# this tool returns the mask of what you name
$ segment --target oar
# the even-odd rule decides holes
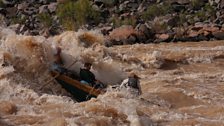
[[[60,72],[59,72],[52,78],[50,78],[52,79],[48,81],[39,89],[41,90],[51,82],[57,78],[59,75],[60,77]],[[66,68],[65,66],[65,69],[68,69],[75,64],[78,60],[76,60],[71,64]]]

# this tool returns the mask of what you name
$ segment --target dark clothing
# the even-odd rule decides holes
[[[120,88],[124,87],[128,89],[132,89],[130,91],[133,93],[137,93],[137,95],[143,94],[142,93],[142,92],[139,79],[138,77],[128,77],[127,79],[123,80],[123,81],[120,87],[122,87]],[[133,89],[135,90],[132,90]]]
[[[90,71],[86,69],[80,69],[80,76],[81,80],[83,80],[91,84],[92,84],[93,87],[95,84],[96,78],[95,80],[95,75]]]
[[[138,79],[137,79],[133,77],[129,77],[128,82],[128,86],[133,87],[131,88],[139,89],[138,83]]]

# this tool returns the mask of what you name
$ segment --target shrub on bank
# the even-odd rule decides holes
[[[40,13],[38,16],[38,18],[44,26],[44,27],[48,28],[52,25],[53,21],[50,15],[51,14],[45,13]]]
[[[85,24],[87,24],[91,22],[98,23],[99,21],[99,12],[94,9],[91,4],[89,0],[80,0],[76,1],[70,0],[64,3],[59,4],[58,8],[57,9],[57,14],[63,27],[68,30],[72,30],[77,29],[81,26]]]
[[[128,25],[135,26],[136,24],[136,19],[133,17],[127,17],[123,19],[117,18],[119,17],[114,16],[113,18],[112,16],[111,22],[112,22],[114,27],[119,27],[123,25]]]
[[[2,8],[6,7],[5,6],[2,0],[0,0],[0,7]]]
[[[101,0],[107,7],[111,7],[115,5],[118,1],[119,0]]]
[[[213,8],[210,4],[207,4],[193,15],[196,16],[198,18],[199,18],[200,21],[203,21],[211,19],[215,19],[216,15],[216,10],[215,12],[214,6]]]
[[[193,8],[194,9],[200,9],[201,7],[202,5],[203,7],[204,1],[202,0],[191,0],[191,5]]]
[[[172,12],[173,10],[171,5],[169,4],[171,3],[165,3],[163,4],[158,4],[160,5],[156,4],[150,5],[144,13],[142,14],[142,18],[145,20],[152,20],[156,17],[168,14]]]
[[[17,15],[12,17],[11,18],[11,23],[14,24],[24,24],[27,18],[25,16],[23,17]]]
[[[154,31],[156,33],[165,33],[165,31],[167,31],[169,27],[167,24],[168,23],[158,21],[157,19],[156,21],[154,21],[151,27],[152,31]]]

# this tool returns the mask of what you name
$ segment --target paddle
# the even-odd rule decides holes
[[[39,89],[41,90],[51,82],[54,80],[59,76],[60,76],[60,72],[59,72],[52,78],[50,78],[52,79],[48,81]],[[75,64],[78,60],[76,60],[73,62],[68,66],[66,67],[68,68],[64,67],[67,69],[68,69]]]

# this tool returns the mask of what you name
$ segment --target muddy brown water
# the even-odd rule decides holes
[[[8,30],[2,30],[1,35],[1,63],[4,56],[10,65],[6,67],[0,67],[0,73],[1,77],[0,84],[0,125],[5,126],[104,126],[190,126],[188,125],[197,126],[224,126],[224,41],[172,43],[150,44],[146,45],[140,44],[132,45],[118,46],[107,48],[99,44],[87,48],[82,45],[82,41],[77,38],[86,32],[68,32],[47,39],[41,36],[25,36],[17,35]],[[52,61],[52,55],[56,46],[62,47],[63,51],[63,58],[68,65],[75,59],[80,59],[71,69],[77,73],[83,62],[87,60],[93,62],[93,71],[98,79],[111,84],[118,84],[126,77],[129,72],[136,72],[141,78],[141,85],[143,93],[140,97],[136,97],[124,89],[118,90],[108,89],[108,92],[86,102],[78,103],[70,98],[71,95],[64,90],[54,81],[41,90],[40,89],[50,77],[47,70]],[[95,32],[90,32],[95,38],[93,43],[104,40],[101,35]]]

